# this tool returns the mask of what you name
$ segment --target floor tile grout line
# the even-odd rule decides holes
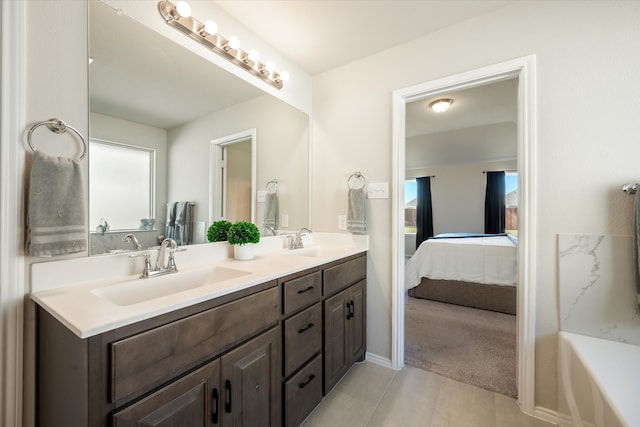
[[[369,426],[371,422],[373,417],[376,413],[382,401],[387,394],[391,386],[391,385],[396,377],[396,375],[402,371],[400,370],[394,370],[394,372],[385,389],[376,403],[373,411],[369,417],[366,426]]]

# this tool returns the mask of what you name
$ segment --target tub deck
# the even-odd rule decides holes
[[[574,426],[590,425],[601,426],[639,426],[640,420],[640,346],[566,332],[559,332],[560,363],[560,382],[564,390],[561,397],[565,397],[568,405],[568,411]],[[585,384],[591,384],[591,391],[583,390]],[[575,378],[583,375],[588,378]]]

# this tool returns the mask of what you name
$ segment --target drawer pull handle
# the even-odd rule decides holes
[[[211,420],[213,424],[218,424],[219,412],[219,398],[218,389],[214,388],[212,392],[212,420]]]
[[[306,380],[301,383],[300,383],[298,387],[301,389],[307,386],[315,377],[314,373],[313,375],[312,373]]]
[[[225,381],[226,399],[225,406],[225,410],[227,413],[231,413],[232,409],[231,402],[231,398],[232,392],[230,379]]]
[[[310,286],[305,289],[304,289],[297,291],[298,294],[302,294],[312,290],[314,289],[314,286]]]
[[[297,333],[301,334],[308,330],[314,326],[314,323],[310,323],[297,331],[299,332]]]
[[[350,302],[350,316],[352,319],[355,315],[355,307],[354,302],[352,299]]]

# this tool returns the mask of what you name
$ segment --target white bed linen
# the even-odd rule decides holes
[[[429,239],[421,244],[405,266],[405,286],[407,290],[419,285],[422,277],[438,280],[453,280],[510,286],[517,286],[517,255],[516,244],[507,236],[492,236],[490,237]]]

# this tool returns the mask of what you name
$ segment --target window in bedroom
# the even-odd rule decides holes
[[[506,172],[505,175],[505,232],[508,233],[517,235],[518,229],[518,176],[517,172]]]
[[[405,210],[404,208],[405,216],[405,234],[415,234],[417,229],[416,219],[417,217],[417,213],[416,209],[417,205],[417,185],[415,179],[405,180]]]

